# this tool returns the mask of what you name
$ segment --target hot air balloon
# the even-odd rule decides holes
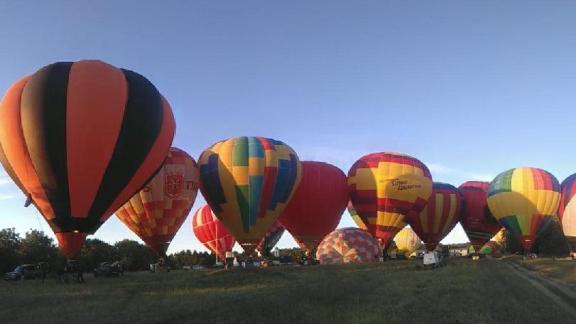
[[[576,248],[576,199],[574,199],[576,192],[576,174],[573,174],[563,181],[561,185],[561,201],[558,215],[562,225],[563,232],[566,238],[571,245],[573,252]]]
[[[262,239],[256,248],[261,254],[265,256],[269,256],[270,252],[278,242],[284,233],[285,229],[277,220]]]
[[[213,213],[209,206],[205,205],[197,210],[194,214],[192,221],[193,231],[198,240],[209,250],[222,259],[226,258],[226,252],[231,251],[236,242],[234,238],[217,218]]]
[[[238,137],[219,142],[204,151],[199,160],[199,164],[201,183],[201,192],[217,217],[221,220],[247,253],[251,254],[269,229],[284,210],[291,198],[301,178],[301,164],[295,152],[288,146],[280,141],[259,137]]]
[[[348,173],[348,181],[350,197],[353,207],[367,227],[369,232],[377,238],[384,247],[390,243],[395,235],[406,225],[405,220],[415,219],[425,206],[432,191],[432,180],[428,168],[420,161],[410,156],[394,153],[374,153],[365,156],[356,161]]]
[[[338,167],[322,162],[302,161],[302,178],[296,191],[279,220],[284,227],[289,231],[301,247],[312,253],[323,238],[337,227],[341,217],[348,203],[348,190],[346,176]]]
[[[494,255],[498,254],[499,247],[497,243],[493,241],[489,241],[481,247],[478,251],[479,254],[490,255]]]
[[[498,221],[493,217],[487,205],[487,199],[489,183],[478,181],[468,181],[459,186],[459,190],[463,198],[463,207],[460,222],[476,252],[479,251],[481,247],[491,239],[502,227]]]
[[[424,210],[420,214],[415,221],[410,222],[410,225],[416,233],[423,241],[427,250],[430,251],[434,250],[439,242],[451,231],[459,220],[462,206],[462,197],[458,189],[449,184],[434,182],[433,187],[433,191]]]
[[[357,226],[361,229],[366,230],[368,229],[366,225],[357,213],[354,208],[351,201],[349,201],[347,207],[347,209],[351,217]]]
[[[194,203],[197,194],[199,183],[198,169],[195,160],[182,150],[172,147],[160,171],[137,193],[127,202],[115,212],[117,217],[137,235],[159,256],[163,257],[171,241],[187,217]]]
[[[367,232],[358,228],[342,228],[334,231],[329,234],[322,240],[317,249],[316,253],[316,257],[321,264],[335,264],[358,263],[364,263],[377,261],[382,254],[379,242]]]
[[[536,238],[555,220],[560,201],[560,186],[555,177],[546,171],[535,168],[524,167],[508,170],[498,175],[490,184],[488,195],[488,205],[493,215],[509,232],[519,240],[525,251],[530,251]]]
[[[422,245],[421,240],[415,232],[408,226],[406,226],[394,237],[394,241],[396,245],[397,249],[397,253],[405,255],[407,257],[411,255],[414,252],[421,248]]]
[[[174,119],[169,104],[148,80],[135,72],[117,68],[100,61],[56,62],[15,83],[6,93],[0,105],[0,160],[6,171],[22,191],[41,213],[55,233],[62,253],[72,259],[81,248],[87,234],[93,234],[114,212],[143,186],[161,166],[168,153],[175,129]]]

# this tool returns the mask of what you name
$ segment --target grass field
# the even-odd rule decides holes
[[[543,258],[522,260],[518,258],[514,261],[529,269],[549,278],[560,280],[572,284],[576,284],[576,262],[569,259],[557,259]]]
[[[503,261],[485,259],[476,262],[463,258],[450,260],[447,266],[432,270],[416,270],[416,261],[401,261],[366,265],[291,267],[230,271],[216,270],[161,273],[129,273],[123,278],[93,278],[86,276],[87,284],[61,284],[51,281],[43,285],[36,281],[12,283],[0,282],[0,318],[2,323],[59,322],[143,323],[154,322],[235,323],[302,323],[306,322],[325,323],[530,323],[537,322],[560,323],[575,323],[574,315],[552,301],[519,276]]]

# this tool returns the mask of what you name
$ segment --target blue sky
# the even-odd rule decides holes
[[[0,1],[0,92],[20,77],[52,62],[94,58],[137,71],[149,78],[170,101],[178,123],[174,144],[197,158],[202,150],[218,140],[239,135],[258,135],[280,139],[293,147],[303,160],[321,160],[340,166],[345,172],[358,157],[374,151],[399,151],[418,157],[430,167],[434,180],[458,184],[471,179],[489,180],[502,171],[517,166],[536,166],[552,172],[561,181],[576,170],[572,133],[576,112],[576,2],[510,1],[259,1],[21,1]],[[23,209],[24,197],[0,170],[0,228],[15,227],[22,233],[31,228],[50,230],[33,207]],[[113,217],[95,235],[109,242],[136,237]],[[169,251],[202,248],[193,236],[189,219],[174,240]],[[449,242],[467,241],[459,227],[445,239]],[[286,234],[279,246],[292,246],[293,240]],[[345,213],[340,226],[353,225]],[[199,197],[194,210],[204,202]]]

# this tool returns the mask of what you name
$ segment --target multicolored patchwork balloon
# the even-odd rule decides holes
[[[218,219],[207,204],[197,210],[194,214],[192,221],[193,232],[198,240],[208,249],[222,259],[226,259],[226,252],[232,251],[233,246],[235,245],[236,241],[226,228]]]
[[[575,200],[576,192],[576,174],[573,174],[563,181],[561,185],[561,201],[558,215],[562,225],[563,232],[567,240],[571,243],[573,247],[576,247],[576,198]]]
[[[502,228],[501,224],[497,221],[491,213],[488,207],[487,202],[489,183],[480,181],[468,181],[459,186],[459,190],[463,197],[464,202],[460,222],[476,252],[486,243]]]
[[[560,202],[560,185],[553,175],[541,169],[526,167],[506,171],[498,175],[490,184],[488,195],[488,205],[495,218],[513,235],[519,240],[525,251],[530,251],[537,237],[553,222],[557,219],[557,213]]]
[[[156,175],[137,193],[132,198],[116,211],[116,216],[147,244],[159,257],[164,255],[171,241],[187,217],[194,203],[197,194],[199,183],[198,169],[195,160],[182,150],[172,147],[162,167]]]
[[[380,256],[383,254],[379,243],[372,235],[365,231],[358,228],[342,228],[334,231],[327,235],[318,246],[316,253],[317,260],[322,264],[332,264],[363,263],[378,261]]]
[[[348,173],[348,181],[350,197],[353,206],[370,233],[380,241],[384,248],[391,242],[393,238],[406,224],[410,220],[415,219],[425,206],[432,191],[432,179],[429,170],[422,162],[410,156],[396,153],[374,153],[365,156],[356,161]]]
[[[224,224],[248,254],[252,253],[262,238],[284,210],[293,195],[302,175],[301,164],[296,153],[287,145],[279,141],[260,137],[238,137],[219,142],[204,151],[199,160],[199,164],[201,183],[201,192],[216,215]]]
[[[302,161],[302,179],[295,193],[287,207],[278,220],[290,233],[302,248],[313,255],[317,246],[326,235],[336,229],[349,199],[346,175],[338,168],[328,163],[311,161]]]
[[[161,166],[169,150],[175,132],[175,123],[170,106],[153,84],[144,77],[134,72],[118,68],[100,61],[80,61],[76,62],[60,62],[48,65],[15,83],[6,93],[0,105],[0,160],[6,171],[32,204],[38,209],[55,233],[61,252],[71,259],[79,252],[88,234],[93,234],[107,219],[148,181]]]
[[[410,222],[410,225],[416,233],[423,241],[427,250],[430,251],[434,250],[438,244],[454,227],[458,222],[460,218],[462,205],[462,197],[458,189],[449,184],[434,182],[432,195],[431,195],[425,208],[415,220]]]

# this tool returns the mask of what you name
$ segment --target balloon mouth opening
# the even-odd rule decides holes
[[[69,259],[72,259],[78,255],[86,239],[87,233],[82,233],[77,230],[70,232],[65,232],[55,233],[59,246],[61,253]]]

